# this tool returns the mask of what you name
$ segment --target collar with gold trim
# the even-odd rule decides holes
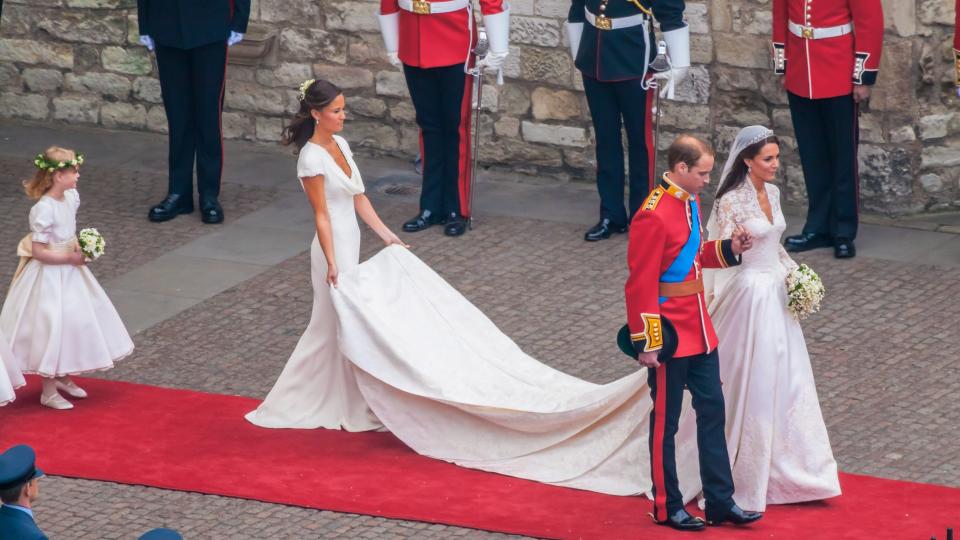
[[[674,184],[669,178],[669,172],[664,172],[662,178],[661,187],[671,196],[682,201],[688,201],[692,200],[696,197]]]

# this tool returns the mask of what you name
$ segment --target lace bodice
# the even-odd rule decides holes
[[[773,219],[772,224],[761,208],[755,188],[749,181],[745,181],[737,188],[727,193],[719,200],[715,202],[713,210],[719,230],[719,238],[729,238],[738,224],[744,226],[754,237],[753,247],[742,255],[742,268],[763,270],[780,269],[786,274],[794,270],[797,266],[782,247],[780,240],[786,226],[782,212],[778,187],[770,183],[764,185],[771,208]]]

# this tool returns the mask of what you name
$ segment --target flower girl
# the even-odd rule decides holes
[[[76,213],[80,203],[76,188],[83,157],[71,150],[53,146],[33,160],[38,170],[24,185],[28,196],[38,200],[29,213],[30,234],[21,241],[18,251],[21,261],[0,314],[0,333],[8,338],[14,361],[22,372],[37,374],[44,378],[40,404],[56,409],[69,409],[74,406],[60,394],[61,390],[73,398],[85,398],[87,393],[72,380],[69,375],[112,368],[115,361],[132,353],[134,345],[113,305],[88,268],[76,237]]]
[[[16,388],[24,385],[25,383],[19,368],[14,360],[8,342],[0,332],[0,406],[6,405],[14,400],[15,396],[14,392]]]

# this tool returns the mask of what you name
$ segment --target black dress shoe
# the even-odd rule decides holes
[[[657,522],[658,524],[670,527],[682,531],[701,531],[705,529],[705,523],[702,519],[692,516],[685,509],[681,509],[676,512],[668,516],[666,520],[661,522]]]
[[[834,248],[836,258],[853,258],[856,254],[856,249],[853,240],[844,238],[837,238]]]
[[[148,214],[148,219],[153,222],[161,222],[170,220],[181,214],[193,213],[194,209],[192,197],[175,194],[169,194],[163,201],[151,208]]]
[[[435,224],[441,223],[445,222],[429,210],[423,210],[420,214],[404,223],[402,227],[403,231],[411,233],[421,231]]]
[[[614,224],[609,218],[603,218],[593,227],[587,231],[584,237],[584,241],[597,241],[609,238],[614,233],[623,233],[627,232],[628,228],[627,226]]]
[[[790,252],[800,252],[820,248],[832,246],[834,243],[832,239],[829,235],[810,233],[802,233],[804,234],[795,235],[787,237],[784,243],[785,249]]]
[[[222,223],[224,220],[224,213],[219,201],[215,198],[202,201],[200,205],[201,215],[201,219],[203,223],[212,224]]]
[[[759,512],[746,511],[740,508],[738,505],[734,504],[731,508],[724,513],[719,515],[713,515],[708,511],[706,516],[708,525],[718,525],[727,522],[739,525],[749,524],[762,518],[763,514]]]
[[[448,236],[459,236],[465,234],[467,227],[467,220],[457,213],[450,213],[445,221],[444,234]]]

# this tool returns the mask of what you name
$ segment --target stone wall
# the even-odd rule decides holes
[[[393,155],[412,156],[417,152],[417,131],[402,74],[384,62],[377,22],[378,0],[252,0],[252,27],[275,32],[273,47],[257,66],[230,64],[223,121],[225,136],[272,143],[278,140],[284,117],[296,109],[296,86],[308,77],[328,78],[345,89],[352,118],[347,135],[353,144]],[[163,132],[166,128],[155,64],[150,54],[137,43],[136,0],[6,0],[0,24],[0,116]],[[881,75],[868,111],[862,113],[861,175],[865,208],[894,213],[944,210],[960,206],[960,101],[953,92],[950,49],[953,15],[953,0],[884,0],[887,27]],[[569,0],[512,0],[512,50],[505,67],[505,86],[485,85],[481,160],[494,170],[516,170],[558,181],[593,181],[594,160],[590,123],[579,74],[572,65],[562,24],[568,10]],[[663,144],[677,131],[691,131],[710,139],[723,153],[739,127],[755,123],[772,125],[784,141],[786,195],[797,202],[805,197],[785,95],[769,67],[770,0],[713,0],[687,3],[687,19],[691,27],[693,67],[676,100],[664,105]]]

